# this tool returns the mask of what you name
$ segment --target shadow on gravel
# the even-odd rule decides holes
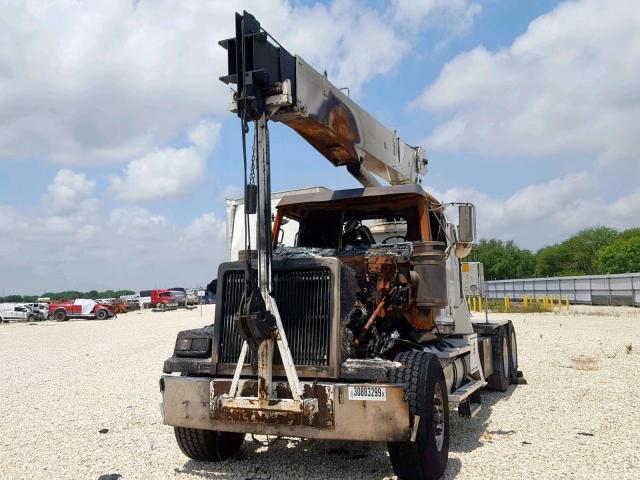
[[[491,392],[486,390],[482,392],[482,407],[477,416],[471,419],[465,419],[458,416],[457,412],[453,412],[451,416],[450,447],[450,452],[470,452],[477,448],[482,446],[481,438],[492,435],[509,435],[516,432],[512,431],[504,432],[500,431],[492,432],[487,431],[488,422],[495,404],[503,400],[508,400],[516,388],[522,388],[522,386],[516,385],[509,385],[507,392]]]
[[[205,478],[251,480],[275,480],[293,478],[320,478],[324,480],[334,479],[359,478],[382,479],[393,475],[385,443],[353,442],[271,437],[267,443],[247,435],[241,450],[235,458],[219,463],[200,462],[192,460],[187,461],[182,468],[175,469],[175,474],[187,474]],[[476,417],[471,420],[460,418],[456,412],[452,412],[451,419],[450,452],[468,452],[482,446],[481,437],[489,435],[507,435],[515,432],[487,432],[488,421],[495,404],[510,397],[517,386],[511,385],[506,393],[483,391],[482,400],[482,409]],[[450,457],[444,479],[455,479],[462,467],[461,460]]]
[[[393,475],[385,444],[377,443],[330,441],[320,441],[309,439],[281,438],[271,438],[269,443],[253,440],[248,435],[240,452],[235,458],[219,463],[198,462],[193,460],[187,461],[181,469],[176,469],[175,472],[199,476],[204,478],[254,480],[273,480],[295,478],[304,478],[308,480],[315,478],[326,480],[331,479],[360,478],[381,479]]]

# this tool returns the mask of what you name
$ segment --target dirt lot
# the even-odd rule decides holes
[[[204,464],[188,460],[177,448],[171,428],[161,424],[158,383],[163,360],[171,354],[176,331],[206,324],[214,312],[209,306],[201,319],[200,312],[133,312],[108,321],[45,322],[34,325],[18,323],[0,325],[0,477],[27,479],[99,479],[200,478],[239,479],[393,479],[384,445],[280,439],[248,438],[238,458],[219,464]],[[517,329],[521,368],[530,384],[511,388],[507,394],[485,393],[483,410],[474,420],[464,421],[452,416],[451,449],[447,478],[640,478],[640,402],[640,309],[576,307],[568,314],[511,314]]]

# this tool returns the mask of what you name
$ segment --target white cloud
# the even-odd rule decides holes
[[[3,4],[0,45],[12,45],[0,50],[0,158],[21,159],[42,158],[46,160],[78,165],[128,161],[168,144],[201,118],[219,117],[228,113],[228,89],[217,78],[226,73],[226,53],[216,42],[234,35],[234,13],[245,9],[254,13],[261,23],[293,53],[299,53],[318,69],[326,68],[334,82],[355,92],[375,76],[389,71],[401,61],[412,37],[405,24],[391,21],[394,7],[376,9],[358,0],[335,0],[331,3],[308,6],[286,0],[252,0],[248,1],[198,0],[176,4],[173,0],[114,0],[107,2],[82,2],[63,0],[58,2],[18,1]],[[455,0],[455,8],[439,0],[419,17],[423,19],[450,11],[450,28],[454,29],[467,17],[466,0]]]
[[[457,56],[444,67],[436,81],[427,87],[414,104],[421,108],[442,113],[445,120],[426,141],[432,149],[509,156],[587,156],[599,159],[601,164],[620,159],[638,162],[640,138],[637,134],[637,125],[640,121],[640,83],[637,79],[640,68],[640,10],[626,0],[583,0],[563,3],[549,13],[534,20],[526,31],[507,48],[492,52],[481,46]]]
[[[114,176],[110,178],[111,189],[120,201],[133,202],[147,201],[184,195],[204,179],[207,156],[215,146],[219,138],[220,123],[202,122],[188,134],[193,143],[190,147],[178,148],[168,148],[157,149],[138,159],[131,161],[125,169],[122,177]]]
[[[88,179],[84,173],[76,173],[69,169],[60,169],[54,178],[52,183],[48,186],[43,199],[43,205],[46,210],[57,213],[63,213],[80,208],[89,200],[93,192],[96,182]]]
[[[614,221],[618,221],[621,219],[633,219],[637,225],[640,225],[640,190],[636,190],[636,191],[619,198],[609,205],[606,212],[611,216]]]
[[[226,225],[225,220],[218,218],[214,213],[210,212],[202,215],[193,220],[185,229],[186,238],[190,240],[197,239],[205,240],[226,239]]]
[[[562,240],[582,229],[602,225],[623,229],[637,226],[640,222],[640,192],[618,197],[612,201],[607,201],[598,193],[600,185],[598,177],[588,172],[579,172],[570,174],[541,183],[529,185],[504,198],[498,197],[467,187],[454,187],[441,192],[435,191],[433,195],[445,202],[470,202],[476,205],[477,212],[478,234],[480,238],[496,238],[504,240],[513,240],[519,245],[525,248],[535,249]],[[455,220],[455,212],[450,212],[450,216]]]
[[[99,208],[90,216],[68,215],[47,215],[41,211],[21,210],[0,204],[0,225],[4,233],[0,237],[0,284],[8,288],[7,293],[38,293],[68,289],[147,288],[181,285],[186,287],[206,284],[215,276],[218,263],[224,260],[224,223],[212,213],[201,214],[185,227],[177,225],[161,214],[136,206],[115,208],[109,211]]]
[[[120,207],[112,210],[109,215],[108,220],[109,225],[116,233],[121,234],[134,235],[139,233],[154,235],[169,226],[167,218],[161,215],[151,213],[148,209],[140,207]]]
[[[477,3],[471,2],[467,0],[393,0],[391,3],[390,12],[396,22],[402,25],[407,25],[415,30],[420,27],[423,23],[428,22],[430,26],[435,26],[448,28],[453,30],[453,32],[459,34],[468,32],[472,25],[474,18],[481,12],[481,6]]]

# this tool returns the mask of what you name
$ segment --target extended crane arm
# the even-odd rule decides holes
[[[306,63],[301,57],[292,55],[279,45],[269,41],[269,36],[251,14],[236,15],[236,37],[219,42],[228,52],[228,75],[221,77],[221,81],[238,85],[232,101],[232,109],[245,119],[256,120],[265,112],[268,119],[281,122],[295,130],[335,166],[344,166],[365,186],[379,185],[372,173],[391,184],[420,183],[421,176],[426,173],[427,159],[423,148],[408,145],[399,138],[394,131],[385,127],[329,81],[326,76],[318,72]]]

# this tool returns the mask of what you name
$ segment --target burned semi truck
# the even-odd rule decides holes
[[[233,86],[231,108],[241,120],[245,169],[245,195],[241,214],[230,217],[230,237],[243,239],[238,258],[221,264],[218,269],[215,320],[211,326],[178,333],[173,354],[165,363],[160,383],[164,422],[174,427],[178,445],[187,456],[199,460],[220,461],[237,454],[246,433],[327,439],[387,442],[392,466],[400,479],[438,479],[445,470],[448,458],[450,413],[470,418],[480,410],[483,389],[504,391],[519,378],[515,329],[510,321],[473,323],[462,291],[460,259],[469,254],[475,239],[475,208],[469,203],[443,204],[423,189],[420,182],[428,167],[424,149],[404,143],[321,74],[273,40],[252,15],[236,14],[236,37],[219,42],[228,52],[228,74],[220,79]],[[296,131],[336,167],[344,167],[364,188],[335,191],[323,189],[281,197],[274,214],[271,203],[268,121],[280,122]],[[448,220],[444,210],[457,205],[458,226]],[[253,143],[245,145],[252,130]]]

